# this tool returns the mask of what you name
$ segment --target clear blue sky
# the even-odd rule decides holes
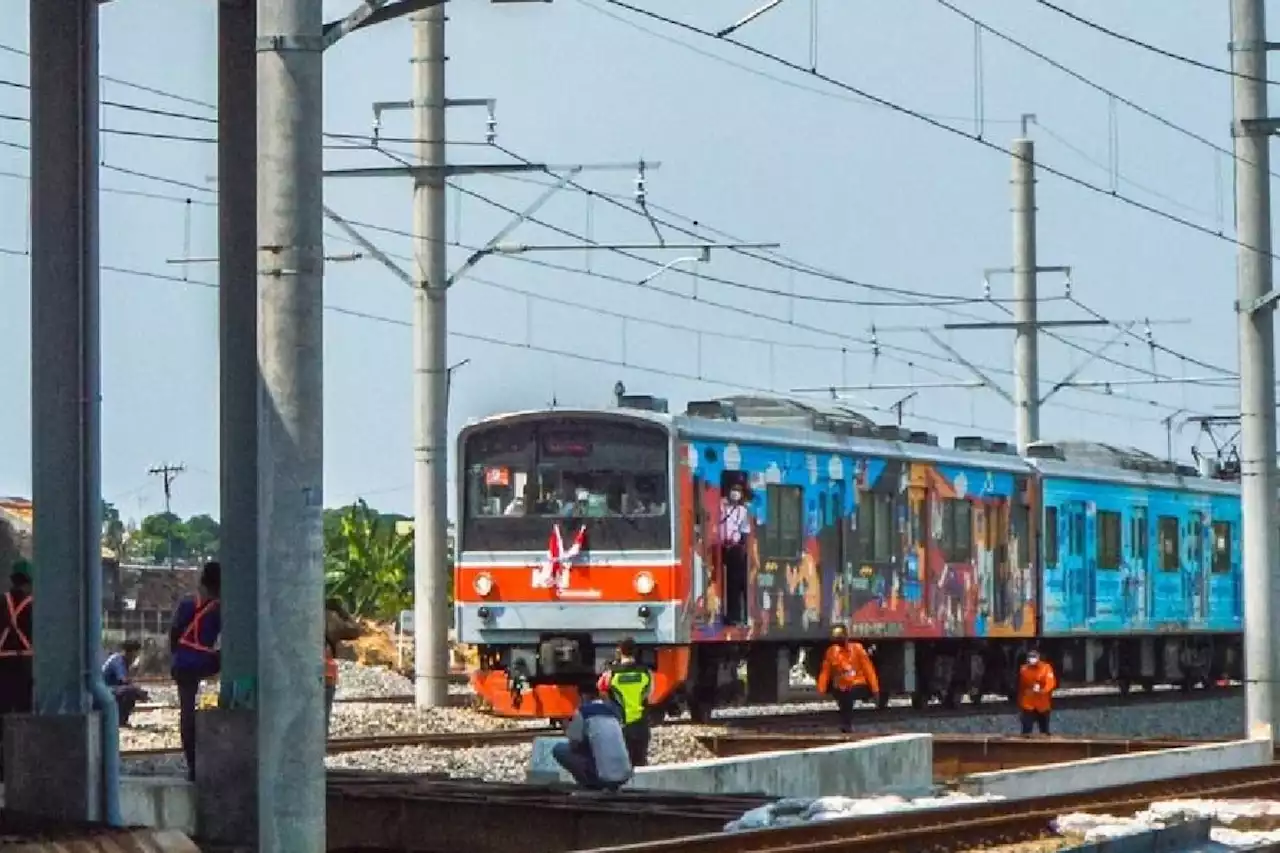
[[[597,0],[495,6],[468,0],[450,4],[449,96],[497,98],[499,143],[540,163],[661,160],[647,181],[650,202],[743,239],[780,242],[787,258],[859,282],[980,299],[982,270],[1011,263],[1009,157],[733,47],[633,16]],[[508,258],[488,258],[450,294],[453,330],[542,349],[523,349],[457,336],[450,339],[450,361],[471,360],[454,378],[452,430],[474,416],[546,404],[604,404],[615,381],[680,402],[733,391],[732,384],[778,389],[848,383],[931,382],[972,378],[917,328],[961,319],[948,310],[998,319],[990,304],[947,308],[848,304],[857,301],[918,302],[720,252],[700,271],[779,295],[697,281],[677,269],[637,288],[654,266],[602,252],[537,257],[577,271],[553,270]],[[167,258],[216,255],[216,211],[211,193],[106,169],[103,188],[156,195],[105,193],[102,202],[102,260],[102,273],[103,479],[105,496],[135,517],[161,508],[160,483],[146,469],[163,461],[187,463],[175,486],[176,511],[217,513],[217,365],[215,267],[167,265]],[[1189,321],[1151,327],[1158,344],[1229,370],[1236,369],[1234,246],[1042,173],[1038,187],[1040,263],[1072,265],[1074,296],[1109,319]],[[1023,112],[1034,113],[1040,162],[1109,188],[1115,147],[1121,193],[1213,229],[1232,230],[1231,159],[1120,104],[1112,114],[1108,98],[989,34],[981,39],[984,135],[1006,147]],[[379,508],[409,512],[411,502],[409,293],[374,261],[329,265],[326,303],[386,319],[326,314],[326,504],[364,497]],[[738,34],[752,45],[843,80],[971,133],[975,128],[974,27],[934,0],[788,0]],[[1108,39],[1038,5],[954,0],[961,8],[1181,126],[1229,149],[1230,79]],[[0,494],[29,495],[29,283],[26,174],[27,101],[25,57],[0,48],[0,337],[5,343]],[[119,0],[102,12],[103,74],[211,105],[216,96],[216,3]],[[1041,415],[1043,436],[1088,438],[1164,452],[1163,417],[1180,408],[1222,413],[1236,403],[1235,389],[1165,385],[1121,388],[1112,396],[1067,389],[1057,393]],[[372,101],[408,98],[410,24],[400,21],[352,36],[326,56],[326,131],[367,135]],[[1123,4],[1059,2],[1099,23],[1215,66],[1227,63],[1228,5],[1187,0]],[[1008,439],[1014,412],[989,390],[928,389],[910,403],[907,420],[944,436],[979,432]],[[106,135],[105,164],[204,187],[217,170],[212,143]],[[104,98],[201,119],[104,108],[104,127],[210,138],[212,109],[106,80]],[[326,202],[346,217],[396,232],[411,226],[408,179],[343,180],[326,185]],[[566,190],[538,214],[559,227],[606,242],[654,240],[644,218]],[[634,0],[639,5],[714,31],[759,5],[756,0]],[[478,198],[450,196],[450,238],[480,246],[508,217]],[[1011,332],[938,332],[971,360],[1006,372],[1013,365]],[[1131,339],[1107,352],[1118,362],[1171,377],[1211,372]],[[541,189],[505,178],[464,178],[463,188],[515,209],[529,204]],[[1042,382],[1059,379],[1086,356],[1047,339],[1042,342]],[[483,141],[484,111],[453,110],[448,137],[461,143]],[[600,192],[630,194],[635,174],[590,172],[582,180]],[[449,154],[457,163],[502,160],[500,152],[459,144]],[[329,151],[330,165],[387,165],[375,153]],[[1095,362],[1080,379],[1138,378],[1135,369]],[[4,48],[25,48],[25,3],[18,3],[20,21],[0,35]],[[522,242],[568,242],[565,236],[528,224],[514,236]],[[1113,332],[1091,328],[1064,335],[1088,352]],[[1085,317],[1084,309],[1058,300],[1041,306],[1044,317]],[[369,231],[389,253],[410,254],[407,237]],[[858,401],[887,408],[903,391],[860,391]],[[407,114],[388,114],[384,135],[411,136]],[[1062,295],[1061,276],[1041,276],[1041,297]],[[627,369],[623,361],[719,384]],[[329,0],[329,17],[344,14],[355,0]],[[993,278],[993,297],[1009,296],[1010,280]],[[816,4],[819,34],[812,50],[810,13]],[[545,352],[578,352],[596,363]],[[882,352],[870,354],[873,324]],[[331,238],[331,254],[353,249]],[[653,252],[657,264],[679,255]]]

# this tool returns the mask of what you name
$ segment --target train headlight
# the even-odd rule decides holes
[[[487,574],[480,574],[473,580],[473,589],[479,596],[486,597],[493,591],[493,579]]]
[[[655,581],[652,575],[647,572],[641,572],[635,576],[633,583],[635,591],[641,595],[648,595],[653,592],[655,585]]]

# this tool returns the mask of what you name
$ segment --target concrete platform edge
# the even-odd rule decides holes
[[[1191,774],[1258,766],[1272,762],[1272,746],[1270,739],[1249,739],[1164,750],[1119,755],[1037,766],[972,774],[959,782],[958,789],[971,794],[988,794],[1017,799],[1075,793],[1100,787],[1122,785],[1173,778]]]

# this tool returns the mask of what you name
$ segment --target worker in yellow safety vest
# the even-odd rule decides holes
[[[638,662],[636,655],[636,643],[631,637],[621,639],[618,646],[616,659],[598,679],[597,688],[602,695],[607,696],[620,711],[623,724],[623,731],[632,767],[646,766],[651,733],[648,711],[648,705],[653,683],[653,677],[650,668]]]

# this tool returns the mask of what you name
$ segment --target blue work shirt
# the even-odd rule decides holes
[[[117,687],[122,685],[128,680],[128,669],[123,653],[117,652],[108,657],[102,668],[103,679],[108,687]]]
[[[219,654],[213,650],[220,636],[221,625],[220,602],[205,610],[195,639],[196,643],[208,650],[189,647],[181,643],[182,636],[188,631],[196,614],[196,597],[187,597],[180,602],[175,610],[171,626],[172,648],[172,665],[175,670],[205,670],[217,664]],[[210,600],[204,599],[205,604]]]

